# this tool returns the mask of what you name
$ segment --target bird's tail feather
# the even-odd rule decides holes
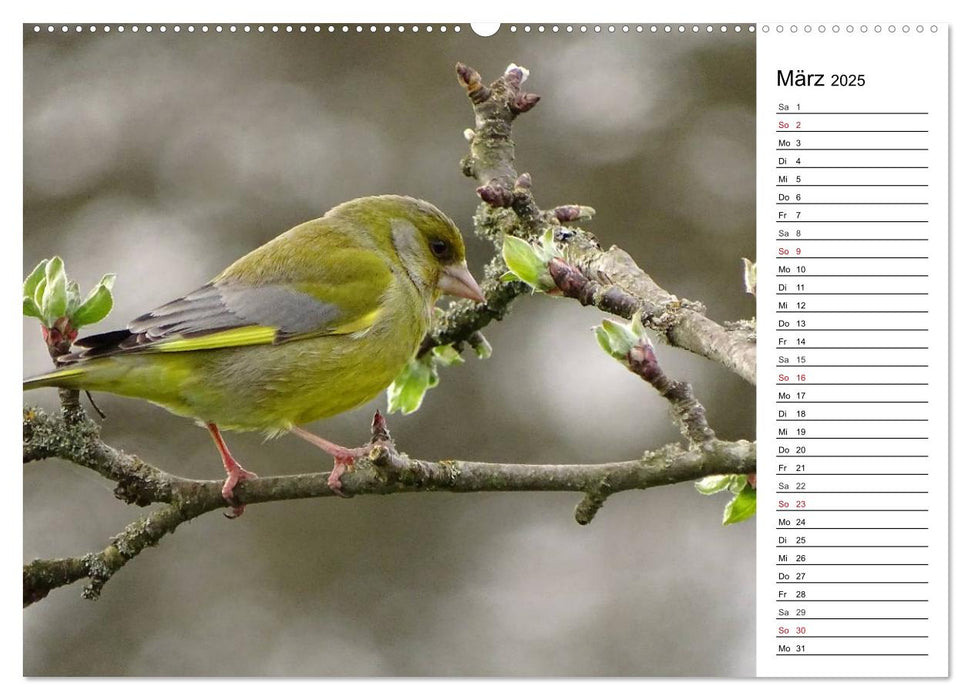
[[[23,380],[23,390],[27,391],[39,388],[50,387],[73,388],[77,388],[77,380],[85,373],[85,369],[75,366],[61,369],[42,375]]]

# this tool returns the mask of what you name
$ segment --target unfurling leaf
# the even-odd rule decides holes
[[[728,489],[732,478],[732,475],[712,475],[703,478],[694,484],[695,488],[702,494],[707,495],[711,495]]]
[[[757,263],[754,262],[746,258],[742,258],[744,265],[744,277],[745,291],[753,296],[756,294],[757,284]]]
[[[106,274],[102,279],[70,316],[72,324],[75,328],[95,323],[106,317],[113,307],[113,299],[110,291],[115,281],[115,274]]]
[[[388,413],[399,411],[404,414],[408,414],[418,410],[428,389],[434,387],[438,382],[438,377],[431,353],[419,358],[413,359],[398,375],[387,390],[388,406]]]
[[[115,280],[115,274],[106,274],[82,301],[78,282],[67,277],[64,262],[59,256],[39,262],[23,283],[23,312],[25,316],[38,318],[47,329],[57,326],[62,334],[69,328],[74,334],[80,327],[100,321],[109,313],[113,305],[111,289]]]
[[[25,316],[43,319],[43,316],[40,309],[34,301],[32,297],[24,295],[23,300],[23,313]]]
[[[723,524],[726,525],[744,521],[756,513],[756,490],[750,485],[748,475],[712,475],[695,482],[695,488],[704,495],[711,495],[723,491],[728,491],[734,495],[726,505],[723,514]]]
[[[444,366],[450,366],[464,362],[464,360],[458,351],[451,345],[441,345],[434,348],[432,351],[435,361]]]
[[[477,331],[469,339],[469,343],[479,359],[488,359],[492,354],[492,349],[491,345],[482,333]]]
[[[514,278],[522,281],[529,285],[532,289],[545,292],[554,289],[555,285],[549,272],[549,261],[556,255],[552,237],[551,231],[542,240],[539,245],[531,244],[515,236],[505,235],[501,255]],[[511,279],[504,274],[503,280]]]
[[[438,366],[446,367],[464,363],[465,359],[451,343],[434,347],[432,351],[413,359],[398,375],[388,388],[387,393],[389,414],[398,411],[404,414],[412,413],[420,408],[425,393],[439,383]],[[468,340],[480,359],[487,358],[491,353],[491,347],[481,333],[476,333]]]
[[[33,299],[38,285],[45,277],[48,260],[44,259],[37,265],[24,281],[23,286],[23,296]]]
[[[741,522],[748,519],[754,515],[756,511],[756,491],[747,482],[744,486],[725,507],[723,515],[723,525]]]
[[[52,327],[56,320],[66,315],[68,303],[67,280],[64,269],[63,261],[56,256],[47,263],[45,273],[46,285],[44,290],[40,307],[48,327]]]
[[[633,348],[640,344],[651,344],[644,327],[640,319],[639,314],[635,314],[633,321],[629,324],[625,324],[609,319],[604,319],[601,326],[594,328],[598,342],[603,350],[617,360],[625,361]]]

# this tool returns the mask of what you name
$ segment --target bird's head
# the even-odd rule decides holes
[[[428,202],[408,197],[396,196],[382,196],[385,213],[390,223],[391,242],[408,275],[420,290],[434,300],[443,292],[451,295],[470,299],[482,303],[486,301],[482,291],[468,269],[465,257],[465,247],[461,233],[449,217]]]

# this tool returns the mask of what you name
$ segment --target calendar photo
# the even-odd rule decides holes
[[[947,274],[948,217],[947,24],[691,23],[27,23],[23,24],[23,677],[467,678],[723,678],[947,675]]]

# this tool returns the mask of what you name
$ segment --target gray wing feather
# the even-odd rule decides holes
[[[342,315],[338,306],[322,302],[311,296],[282,285],[270,285],[259,288],[209,284],[185,296],[168,303],[132,321],[128,326],[129,331],[149,341],[174,335],[191,336],[253,325],[275,327],[282,338],[318,331],[330,325]]]

